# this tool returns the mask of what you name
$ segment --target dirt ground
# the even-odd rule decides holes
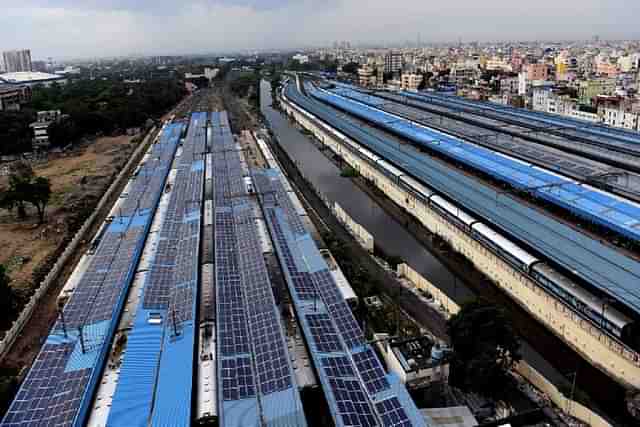
[[[87,205],[92,200],[97,200],[110,181],[112,176],[121,168],[135,148],[135,144],[130,143],[132,137],[126,136],[100,138],[92,143],[64,154],[53,154],[47,162],[33,167],[35,174],[51,179],[52,195],[47,211],[47,220],[45,224],[38,226],[35,209],[27,207],[29,216],[25,221],[17,221],[15,215],[5,210],[0,210],[0,263],[7,267],[14,289],[27,290],[33,286],[32,275],[37,266],[51,254],[65,237],[69,219],[77,210]],[[0,180],[0,188],[5,186],[8,178],[4,177]]]

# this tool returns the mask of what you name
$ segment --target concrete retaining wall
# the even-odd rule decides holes
[[[103,195],[93,212],[74,236],[45,278],[40,284],[31,298],[0,342],[0,361],[8,353],[16,339],[32,315],[40,301],[47,293],[52,285],[58,280],[60,275],[74,253],[82,242],[92,238],[88,234],[99,217],[103,214],[103,210],[112,204],[113,198],[118,196],[117,189],[126,181],[145,152],[155,130],[155,126],[148,134],[132,155],[129,160]]]
[[[358,242],[362,246],[370,253],[374,253],[374,238],[365,228],[353,220],[343,208],[336,202],[334,202],[332,211],[338,220],[346,227],[350,234],[355,237]]]
[[[593,427],[611,427],[610,423],[600,416],[581,404],[564,396],[556,386],[551,383],[532,367],[522,360],[515,368],[516,372],[526,379],[532,385],[544,394],[559,408],[567,414]]]
[[[439,304],[444,311],[446,318],[456,314],[460,311],[460,306],[443,292],[428,280],[414,270],[408,265],[403,263],[397,266],[397,273],[401,278],[405,278],[411,282],[417,288],[427,292],[433,296],[435,302]]]

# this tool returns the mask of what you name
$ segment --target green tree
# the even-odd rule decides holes
[[[12,112],[0,111],[0,155],[12,155],[21,153],[31,151],[32,141],[32,131],[29,125],[35,120],[35,114],[29,110],[24,110],[19,112]]]
[[[357,74],[358,69],[359,67],[358,63],[354,62],[351,62],[346,64],[342,67],[342,71],[346,73],[353,74]]]
[[[9,188],[0,194],[0,207],[10,211],[17,207],[18,213],[18,218],[22,219],[26,217],[26,203],[33,205],[37,210],[40,224],[44,222],[45,218],[46,207],[50,199],[51,193],[51,188],[49,179],[44,177],[37,177],[29,165],[23,162],[19,162],[13,168],[9,180]]]
[[[507,378],[506,373],[521,359],[520,348],[520,343],[511,320],[502,309],[482,299],[477,299],[462,305],[460,312],[448,320],[447,326],[454,352],[452,363],[450,381],[451,385],[458,387],[464,390],[473,391],[488,395],[494,395],[502,390]]]
[[[31,182],[25,190],[25,200],[34,206],[38,212],[39,222],[41,224],[45,221],[46,207],[50,201],[51,193],[51,188],[49,179],[44,177],[38,177],[32,182]]]
[[[21,161],[12,165],[11,172],[9,178],[9,187],[7,191],[3,191],[2,196],[0,199],[0,207],[7,209],[10,211],[17,207],[17,215],[18,219],[23,219],[27,216],[25,204],[26,200],[25,196],[29,183],[34,179],[35,175],[34,171],[28,163]]]
[[[68,119],[52,123],[49,127],[48,131],[50,144],[55,147],[63,147],[75,141],[81,136],[79,133],[77,128],[72,120]]]

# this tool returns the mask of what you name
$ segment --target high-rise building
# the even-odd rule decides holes
[[[390,52],[385,55],[384,73],[394,73],[399,72],[402,68],[402,53]]]
[[[2,54],[4,65],[4,71],[8,73],[21,72],[28,72],[32,71],[31,53],[29,49],[23,50],[7,51]]]

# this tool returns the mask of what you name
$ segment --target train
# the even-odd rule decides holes
[[[408,190],[413,195],[428,203],[430,208],[449,220],[454,225],[481,243],[514,268],[532,278],[537,284],[596,325],[616,337],[622,342],[635,350],[640,350],[640,324],[611,305],[609,299],[598,297],[543,260],[512,241],[486,224],[407,175],[396,176],[398,184]],[[384,162],[379,164],[380,168],[384,168]],[[396,172],[388,170],[388,175]]]
[[[599,297],[573,280],[554,266],[521,247],[511,239],[496,231],[480,219],[475,217],[374,153],[351,140],[343,134],[328,126],[312,114],[296,105],[297,109],[343,142],[348,149],[370,163],[413,197],[420,200],[460,229],[481,243],[514,268],[530,277],[541,287],[571,308],[582,317],[636,351],[640,351],[640,322],[626,315],[612,305],[610,299]],[[283,87],[282,97],[287,100]]]

